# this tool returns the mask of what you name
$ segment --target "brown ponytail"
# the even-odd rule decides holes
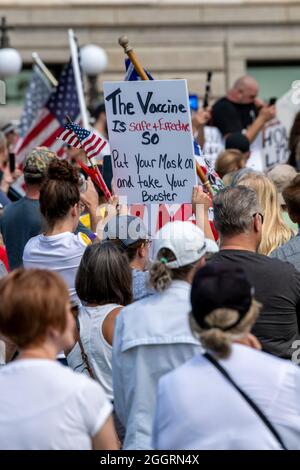
[[[49,226],[53,226],[56,221],[66,217],[70,209],[78,203],[80,199],[79,184],[79,171],[66,161],[62,160],[54,159],[49,165],[46,176],[46,180],[42,186],[40,193],[40,209],[42,214],[45,218]]]

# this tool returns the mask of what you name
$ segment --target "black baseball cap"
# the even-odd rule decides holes
[[[198,270],[193,280],[191,294],[192,314],[201,329],[210,329],[211,327],[206,321],[206,317],[214,310],[224,308],[235,310],[239,313],[238,319],[232,324],[221,329],[225,331],[233,328],[242,320],[249,310],[251,305],[254,293],[254,289],[248,279],[245,272],[242,268],[223,263],[211,263]]]
[[[249,152],[250,148],[250,143],[248,139],[244,134],[240,133],[233,133],[228,135],[225,142],[225,148],[228,149],[233,149],[240,150],[242,153]]]

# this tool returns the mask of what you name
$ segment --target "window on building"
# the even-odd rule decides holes
[[[271,97],[275,97],[279,98],[290,90],[293,81],[300,80],[300,61],[290,62],[283,62],[279,61],[266,63],[265,60],[263,63],[259,62],[248,62],[247,67],[247,73],[252,76],[258,81],[260,89],[259,96],[261,98],[268,102]]]

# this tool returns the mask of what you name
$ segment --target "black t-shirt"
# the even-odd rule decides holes
[[[223,250],[215,254],[209,262],[214,263],[222,262],[243,268],[249,280],[255,288],[255,299],[260,302],[263,306],[258,319],[253,329],[253,333],[260,341],[264,350],[277,356],[284,358],[291,358],[293,351],[292,344],[295,340],[300,339],[299,330],[298,326],[300,317],[300,273],[289,263],[248,251],[240,250]]]
[[[241,132],[246,129],[251,125],[258,115],[258,111],[257,107],[253,104],[242,104],[234,103],[227,98],[223,97],[214,104],[212,110],[212,124],[219,129],[223,136],[232,133]]]

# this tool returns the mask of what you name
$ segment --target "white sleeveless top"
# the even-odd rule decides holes
[[[122,306],[115,304],[107,304],[102,306],[91,307],[81,306],[79,314],[80,336],[85,352],[88,357],[89,363],[97,380],[103,388],[109,400],[113,401],[112,372],[112,346],[108,344],[103,335],[102,330],[103,322],[111,311]],[[77,343],[67,356],[68,365],[75,371],[81,372],[89,375],[86,367],[83,361],[79,344]]]

